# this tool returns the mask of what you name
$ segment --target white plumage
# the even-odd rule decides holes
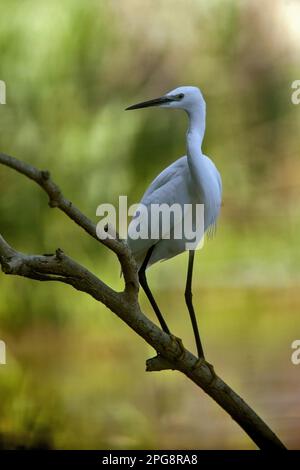
[[[205,129],[205,102],[199,89],[195,87],[180,87],[164,95],[168,97],[184,95],[182,99],[161,103],[156,106],[183,109],[189,114],[189,128],[187,134],[187,155],[180,158],[162,171],[152,182],[144,194],[140,202],[149,209],[149,223],[151,223],[150,212],[150,204],[166,204],[171,205],[178,202],[184,208],[184,204],[204,204],[204,231],[213,229],[219,214],[221,204],[222,190],[221,177],[213,162],[206,156],[202,154],[201,147]],[[134,217],[128,228],[128,243],[140,268],[150,247],[155,245],[150,259],[147,268],[158,261],[171,258],[185,251],[187,241],[184,237],[180,240],[170,239],[134,239],[130,236],[136,227]],[[143,103],[130,108],[142,107]]]
[[[181,226],[190,218],[193,232],[195,232],[198,222],[193,209],[197,204],[204,204],[204,225],[201,235],[203,239],[204,233],[214,229],[220,211],[222,194],[222,186],[220,174],[212,161],[202,153],[202,143],[205,131],[206,104],[200,91],[197,87],[186,86],[177,88],[159,98],[134,105],[126,109],[135,109],[156,106],[175,109],[183,109],[188,114],[189,125],[186,137],[187,155],[180,158],[165,169],[155,178],[143,196],[135,215],[128,228],[128,243],[139,267],[139,280],[155,312],[163,330],[170,335],[169,329],[148,285],[146,275],[146,269],[157,261],[169,259],[187,250],[187,242],[191,241],[183,236],[177,240],[174,232],[180,222]],[[204,354],[192,300],[192,279],[194,259],[194,249],[189,249],[189,258],[185,294],[186,303],[190,316],[197,346],[198,356],[203,358]],[[175,227],[173,218],[167,234],[160,220],[151,220],[153,204],[165,204],[169,207],[175,204],[179,205],[181,219],[176,221]],[[153,226],[158,228],[158,238],[150,236],[146,238],[135,237],[134,233],[147,231],[149,236]],[[145,208],[146,218],[142,219],[138,214]]]

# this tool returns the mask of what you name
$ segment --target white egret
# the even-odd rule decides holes
[[[214,227],[220,211],[222,192],[222,184],[220,175],[215,165],[208,157],[203,154],[201,149],[205,131],[206,103],[198,87],[184,86],[175,89],[156,99],[136,104],[125,109],[131,110],[153,106],[172,109],[183,109],[187,113],[189,120],[189,125],[186,137],[187,155],[181,157],[161,172],[152,182],[142,197],[141,202],[150,211],[151,204],[167,204],[171,206],[175,203],[179,203],[182,207],[186,204],[204,204],[204,232]],[[128,243],[139,267],[139,277],[140,283],[148,298],[157,316],[163,330],[170,335],[170,331],[161,313],[148,285],[145,272],[150,266],[158,261],[168,259],[186,251],[186,245],[187,241],[184,236],[180,239],[166,239],[162,237],[158,239],[133,239],[131,235],[134,219],[128,227]],[[189,312],[195,337],[197,349],[199,357],[204,358],[204,354],[192,301],[192,279],[195,250],[189,250],[189,257],[185,293],[186,304]]]

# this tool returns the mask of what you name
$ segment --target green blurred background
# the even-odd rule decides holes
[[[300,170],[299,151],[300,107],[291,103],[291,83],[299,77],[300,27],[300,6],[297,0],[142,0],[60,0],[36,1],[1,0],[0,23],[0,78],[7,84],[7,104],[0,106],[0,150],[50,171],[67,196],[96,222],[96,207],[103,202],[117,203],[119,195],[128,194],[130,203],[137,202],[155,175],[185,152],[186,118],[180,111],[148,110],[126,114],[123,108],[139,100],[155,97],[179,85],[200,86],[207,101],[207,129],[203,151],[214,159],[223,177],[224,203],[216,237],[197,253],[194,282],[195,300],[206,354],[220,375],[248,401],[290,448],[300,448],[300,366],[291,365],[291,342],[300,337],[300,220]],[[255,448],[247,436],[212,400],[176,372],[144,374],[145,361],[154,352],[113,314],[87,296],[63,285],[47,284],[0,275],[0,336],[7,344],[7,366],[0,366],[0,442],[2,447],[92,448]],[[49,253],[59,247],[94,271],[117,290],[122,286],[116,258],[59,212],[48,208],[46,196],[33,184],[11,170],[0,167],[0,231],[14,247],[24,252]],[[148,277],[172,331],[194,350],[193,338],[183,298],[187,254],[152,268]],[[154,319],[148,303],[141,293],[143,310]]]

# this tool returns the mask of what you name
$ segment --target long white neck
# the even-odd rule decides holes
[[[205,132],[205,110],[199,110],[197,109],[192,111],[188,112],[189,123],[189,127],[187,133],[187,154],[191,159],[196,158],[202,155],[201,147]]]
[[[192,178],[198,190],[202,196],[205,196],[207,183],[207,177],[205,163],[203,158],[202,149],[201,149],[205,131],[205,108],[203,109],[196,109],[188,113],[189,121],[189,126],[186,137],[188,162]]]

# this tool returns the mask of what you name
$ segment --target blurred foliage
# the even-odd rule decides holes
[[[94,220],[97,205],[103,202],[117,203],[119,195],[128,194],[131,203],[136,202],[156,174],[185,152],[186,118],[179,113],[155,109],[126,114],[122,109],[141,99],[151,98],[180,85],[200,85],[207,102],[207,130],[203,150],[212,157],[222,173],[224,188],[224,203],[216,239],[197,254],[195,285],[201,328],[208,355],[221,373],[259,408],[289,446],[299,446],[299,414],[296,399],[300,384],[290,360],[290,344],[300,330],[298,287],[300,279],[299,233],[300,166],[299,152],[300,108],[291,104],[291,83],[299,76],[299,3],[294,0],[244,0],[125,0],[47,0],[2,0],[0,20],[0,78],[7,84],[7,104],[0,107],[0,150],[50,171],[67,196]],[[0,338],[7,341],[8,365],[0,368],[0,445],[7,447],[112,448],[171,447],[248,447],[250,443],[220,410],[179,376],[169,373],[145,376],[142,362],[152,351],[100,305],[67,287],[1,276],[0,307]],[[59,246],[92,269],[115,288],[121,288],[118,264],[114,257],[57,211],[48,209],[45,195],[30,182],[8,169],[0,167],[0,231],[18,250],[47,254]],[[149,278],[174,331],[193,347],[192,338],[182,298],[186,256],[152,268]],[[146,301],[144,310],[152,314]]]

